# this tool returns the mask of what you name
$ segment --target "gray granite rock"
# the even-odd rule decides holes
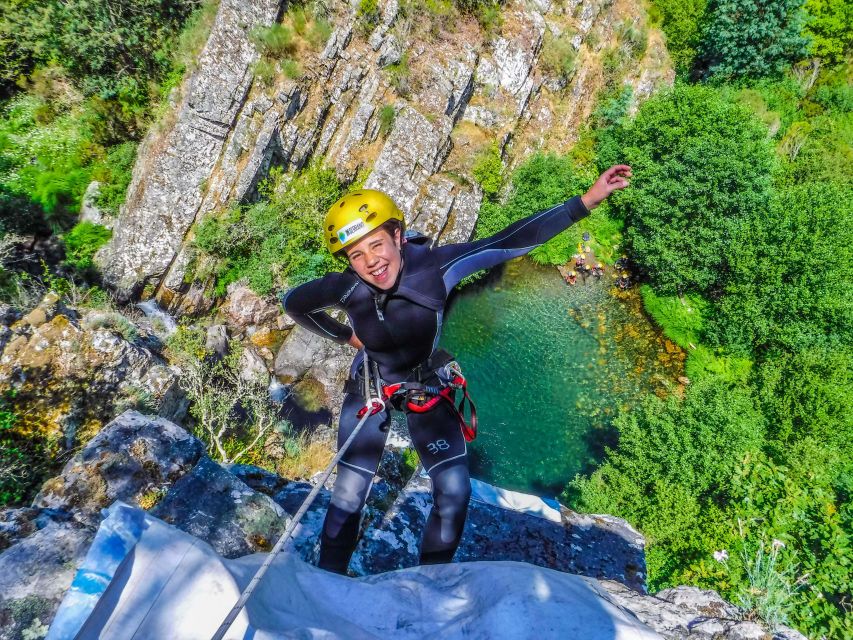
[[[71,511],[78,520],[90,524],[97,522],[100,510],[118,499],[135,505],[144,493],[172,484],[191,469],[204,453],[204,444],[178,426],[164,419],[147,416],[129,409],[107,425],[76,455],[65,466],[61,474],[45,483],[33,502],[33,506]]]
[[[163,499],[150,511],[153,515],[207,542],[224,557],[233,558],[260,551],[269,551],[286,527],[284,513],[270,497],[254,490],[236,476],[211,459],[204,457],[192,470],[175,483]]]
[[[95,534],[94,528],[70,520],[65,522],[51,521],[43,528],[36,531],[0,553],[0,640],[19,640],[25,637],[24,632],[28,631],[29,637],[43,637],[64,595],[72,581],[77,568],[82,562]]]
[[[447,116],[438,117],[432,122],[413,108],[406,106],[396,116],[393,129],[376,161],[372,172],[365,183],[365,188],[381,190],[391,196],[410,221],[421,187],[428,178],[439,169],[449,151],[452,122]]]
[[[249,345],[243,347],[239,363],[239,376],[245,381],[260,380],[265,386],[269,384],[270,375],[265,360],[259,353],[256,347]]]
[[[254,490],[269,496],[273,496],[289,484],[289,481],[281,477],[274,473],[253,465],[245,464],[225,463],[220,465]]]
[[[112,227],[112,219],[104,214],[97,206],[96,202],[100,189],[100,182],[93,180],[87,187],[84,193],[80,209],[79,222],[87,222],[104,226],[108,228]]]
[[[57,510],[28,507],[12,508],[0,510],[0,552],[6,549],[36,531],[44,528],[53,522],[66,522],[72,517],[68,512]]]
[[[205,349],[215,354],[219,357],[225,356],[228,352],[229,348],[229,344],[226,326],[222,324],[207,326],[205,340]]]
[[[307,376],[320,382],[325,390],[329,407],[336,411],[341,400],[341,390],[348,374],[354,353],[353,348],[347,345],[341,345],[325,339],[297,325],[288,334],[275,357],[274,366],[274,373],[282,383],[289,384]]]
[[[621,519],[599,516],[584,516],[564,509],[561,524],[533,515],[471,500],[462,539],[455,557],[455,561],[500,560],[518,560],[558,570],[592,577],[618,580],[637,590],[644,589],[645,572],[644,542],[641,536]],[[357,549],[358,559],[354,566],[359,574],[371,574],[416,565],[419,556],[420,540],[432,502],[430,479],[415,475],[402,491],[391,509],[383,519],[367,529]]]
[[[319,557],[319,544],[323,523],[332,493],[324,487],[320,491],[318,495],[296,527],[292,536],[283,547],[286,552],[294,553],[307,562],[316,563]],[[273,499],[282,510],[290,517],[295,515],[313,488],[311,484],[303,482],[292,482],[274,495]]]
[[[222,0],[208,40],[197,62],[196,69],[185,83],[184,94],[175,118],[161,127],[153,127],[141,145],[125,203],[121,210],[110,242],[95,256],[106,281],[116,288],[121,298],[129,299],[147,279],[158,279],[170,265],[196,215],[204,195],[202,186],[209,177],[252,82],[251,66],[259,55],[248,37],[254,27],[271,25],[278,16],[281,3],[277,0]]]
[[[683,640],[805,640],[805,636],[791,629],[783,628],[772,633],[757,622],[743,619],[743,612],[723,600],[714,592],[691,587],[680,587],[664,590],[655,596],[645,595],[633,590],[618,582],[608,580],[600,583],[616,603],[632,612],[642,622],[668,639]]]

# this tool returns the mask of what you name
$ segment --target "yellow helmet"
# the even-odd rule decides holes
[[[331,253],[335,254],[345,247],[352,244],[387,221],[393,219],[404,222],[404,216],[390,197],[378,190],[360,189],[341,198],[331,206],[325,218],[323,234],[326,244]]]

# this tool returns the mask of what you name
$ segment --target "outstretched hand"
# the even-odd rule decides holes
[[[581,198],[585,206],[590,210],[597,206],[615,190],[626,188],[629,184],[628,178],[632,175],[630,166],[626,165],[614,165],[603,172],[592,186]]]

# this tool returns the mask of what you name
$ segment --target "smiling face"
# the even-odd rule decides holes
[[[349,246],[344,249],[352,267],[362,280],[380,289],[390,289],[396,281],[400,271],[402,262],[400,253],[401,241],[400,228],[395,229],[393,237],[384,227],[379,227],[354,244]]]

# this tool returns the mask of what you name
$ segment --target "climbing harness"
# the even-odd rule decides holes
[[[363,390],[365,401],[365,405],[359,413],[360,420],[352,432],[327,467],[297,512],[290,521],[285,530],[263,563],[242,593],[237,602],[228,614],[211,640],[221,640],[241,611],[274,560],[292,534],[322,488],[335,467],[341,459],[369,417],[384,410],[385,404],[381,390],[378,386],[374,389],[370,389],[370,380],[368,359],[365,353],[364,358],[364,383]],[[373,363],[375,372],[379,373],[377,366]]]
[[[443,400],[448,402],[457,416],[461,430],[466,441],[470,442],[476,438],[477,430],[477,422],[476,407],[467,390],[467,382],[461,371],[459,363],[446,351],[439,349],[426,361],[413,369],[412,374],[417,380],[394,383],[386,383],[379,375],[378,366],[373,362],[373,377],[375,388],[381,390],[381,398],[386,402],[395,402],[395,407],[404,403],[409,410],[418,413],[425,413],[433,409]],[[360,380],[348,380],[344,388],[345,392],[358,392],[359,384],[365,385],[366,381]],[[438,385],[428,385],[423,382],[434,376],[438,381]],[[457,388],[463,395],[458,405],[455,404],[455,395]],[[465,419],[465,404],[469,406],[470,420]],[[360,410],[356,417],[361,418],[367,407]]]

